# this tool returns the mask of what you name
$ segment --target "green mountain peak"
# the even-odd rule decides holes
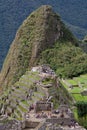
[[[25,73],[27,69],[37,65],[38,64],[44,64],[42,63],[50,64],[51,67],[57,71],[59,75],[64,72],[64,76],[68,75],[69,74],[65,74],[65,70],[62,70],[62,68],[67,69],[63,67],[69,66],[72,62],[73,61],[74,63],[74,58],[72,61],[72,57],[74,57],[80,55],[80,49],[75,49],[75,45],[78,43],[72,34],[65,26],[61,20],[59,15],[58,15],[53,11],[51,6],[47,5],[43,5],[45,6],[42,6],[38,9],[32,13],[30,15],[23,23],[20,27],[16,34],[16,36],[10,48],[4,63],[3,66],[0,76],[0,87],[9,86],[10,86],[20,79],[20,77]],[[58,47],[61,45],[64,45],[62,46],[61,46],[61,50],[58,51]],[[74,52],[78,52],[78,55],[74,55]],[[62,49],[66,49],[66,51],[62,51]],[[47,50],[48,48],[50,53],[47,52]],[[81,56],[83,52],[81,50]],[[65,59],[64,59],[63,55],[65,55]],[[61,61],[57,59],[59,59],[60,57]],[[72,52],[73,50],[73,55],[72,56]],[[69,59],[66,58],[69,56]],[[71,74],[71,76],[74,75],[74,74]],[[68,50],[67,52],[67,48],[68,46]],[[79,74],[79,72],[76,73],[77,74]],[[62,63],[63,61],[64,63],[64,64]],[[82,72],[82,71],[80,72],[81,74]],[[66,55],[64,54],[67,53]],[[60,70],[61,72],[58,71]],[[73,45],[73,49],[72,48]],[[70,49],[71,47],[71,51]],[[71,58],[70,56],[71,54]]]

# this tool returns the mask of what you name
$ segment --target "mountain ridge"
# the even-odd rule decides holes
[[[83,29],[84,29],[83,25],[86,25],[86,21],[87,17],[86,13],[87,11],[86,5],[87,1],[85,0],[81,0],[75,1],[77,0],[70,1],[72,0],[67,0],[67,3],[66,0],[50,0],[52,1],[48,0],[35,0],[37,1],[31,0],[26,0],[26,2],[22,0],[23,1],[17,0],[12,0],[14,1],[9,0],[5,1],[6,0],[1,0],[0,3],[0,18],[1,16],[0,25],[0,70],[2,65],[2,64],[4,60],[8,50],[15,36],[15,34],[17,30],[22,23],[25,18],[34,10],[40,6],[45,4],[49,4],[49,5],[53,6],[54,10],[61,15],[62,19],[69,23],[70,24],[78,27],[78,26]],[[79,30],[78,28],[73,31],[73,32],[77,32],[74,34],[80,34],[81,40],[85,34],[86,36],[86,32],[84,30],[79,32]],[[86,26],[85,29],[87,28]]]
[[[64,37],[66,30],[64,25],[61,21],[59,16],[52,10],[51,6],[43,5],[45,6],[42,6],[30,15],[23,23],[20,27],[13,42],[11,46],[8,54],[5,60],[2,71],[1,72],[0,82],[2,85],[2,82],[6,84],[10,83],[8,82],[12,82],[11,80],[15,79],[18,80],[22,74],[24,74],[28,66],[36,65],[38,63],[37,59],[38,60],[40,53],[46,49],[47,48],[51,48],[58,39]],[[71,34],[71,37],[70,35],[69,39],[75,40],[74,39]],[[65,33],[64,31],[65,29]],[[15,83],[15,80],[14,81]]]
[[[78,75],[78,74],[86,72],[85,64],[86,60],[86,54],[84,54],[82,50],[77,47],[78,46],[78,42],[70,31],[66,28],[64,24],[61,20],[60,16],[56,14],[53,10],[51,6],[45,5],[43,6],[42,6],[38,9],[32,13],[30,15],[23,23],[20,27],[16,34],[16,36],[10,48],[7,56],[3,65],[3,67],[0,76],[0,87],[5,87],[10,86],[19,80],[21,76],[25,73],[27,69],[33,66],[35,66],[39,64],[43,64],[45,63],[50,65],[54,70],[58,72],[58,75],[64,74],[64,76],[70,77]],[[75,64],[74,66],[74,62],[80,62],[80,58],[81,60],[83,57],[84,61],[82,65],[82,69],[77,69],[77,73],[74,69],[74,67],[78,67]],[[70,70],[68,71],[66,67],[68,66]],[[74,59],[74,54],[76,57],[76,59]],[[43,60],[41,62],[41,56]],[[78,65],[81,66],[81,63]],[[48,54],[47,55],[47,56],[44,55]],[[64,63],[61,62],[65,61],[64,62]],[[73,71],[72,68],[73,65]],[[71,57],[70,55],[71,52]],[[59,55],[54,55],[57,54]],[[83,70],[84,67],[84,72]],[[61,48],[61,52],[60,50]],[[67,50],[68,48],[68,52]],[[69,59],[68,57],[69,55]]]

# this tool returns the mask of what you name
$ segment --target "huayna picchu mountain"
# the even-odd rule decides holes
[[[10,86],[19,80],[20,77],[30,68],[39,64],[48,64],[56,71],[59,76],[61,76],[66,77],[64,76],[70,77],[79,75],[79,74],[87,72],[87,56],[78,46],[78,42],[72,34],[65,26],[61,20],[60,16],[55,13],[52,9],[52,7],[48,5],[44,5],[32,13],[30,15],[23,23],[18,30],[16,34],[16,36],[10,48],[2,68],[0,75],[0,87],[4,88]]]

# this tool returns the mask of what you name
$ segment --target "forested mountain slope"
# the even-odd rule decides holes
[[[25,0],[27,1],[21,0],[0,0],[0,34],[0,68],[1,68],[3,61],[7,53],[9,47],[14,38],[16,32],[19,26],[23,21],[30,13],[31,12],[35,9],[41,5],[46,4],[52,5],[55,11],[60,13],[60,14],[64,21],[68,24],[71,29],[79,38],[83,38],[83,37],[87,32],[87,26],[86,22],[87,16],[87,0],[53,0]]]
[[[0,74],[0,87],[5,88],[3,87],[8,87],[10,86],[20,79],[21,76],[29,69],[34,66],[36,66],[39,64],[47,64],[51,66],[52,68],[57,74],[59,76],[65,77],[65,76],[70,78],[74,76],[78,76],[79,75],[87,72],[87,54],[84,53],[78,46],[78,42],[70,31],[69,31],[61,20],[60,16],[55,13],[51,6],[45,5],[46,6],[42,6],[38,9],[29,15],[25,21],[24,21],[20,27],[17,32],[14,40],[11,46],[4,62],[2,70]]]

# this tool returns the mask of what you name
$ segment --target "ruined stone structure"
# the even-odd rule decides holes
[[[36,112],[43,111],[52,111],[52,103],[51,102],[47,102],[39,101],[41,102],[37,102],[36,105]]]
[[[9,120],[8,117],[4,116],[0,116],[0,130],[22,130],[22,126],[21,122],[14,119],[13,120]]]

